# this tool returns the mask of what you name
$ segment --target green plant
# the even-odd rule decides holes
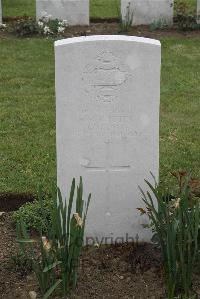
[[[37,24],[39,28],[39,33],[42,35],[53,35],[51,36],[58,35],[64,33],[65,30],[68,25],[68,21],[66,20],[62,20],[62,21],[58,19],[51,19],[51,16],[46,16],[39,20]]]
[[[133,22],[134,12],[132,8],[131,7],[131,3],[129,2],[127,7],[126,8],[126,13],[124,17],[124,19],[120,11],[119,15],[119,19],[120,31],[123,32],[128,32],[129,28],[132,26]]]
[[[150,25],[150,30],[152,31],[160,29],[160,30],[164,30],[169,28],[169,25],[165,20],[161,19],[157,21],[155,21],[151,24]]]
[[[21,220],[24,222],[28,230],[34,230],[38,232],[42,231],[42,233],[46,233],[49,225],[52,222],[51,215],[52,208],[54,207],[54,202],[51,196],[46,196],[45,199],[41,193],[40,193],[39,197],[40,199],[33,202],[30,202],[25,204],[16,211],[14,212],[12,217],[13,221],[15,224]],[[41,199],[42,201],[42,206],[41,203]]]
[[[151,222],[152,231],[156,233],[156,239],[158,242],[161,249],[164,260],[168,298],[172,299],[177,293],[186,298],[190,296],[192,284],[193,269],[198,257],[199,245],[198,240],[200,224],[200,203],[199,199],[192,195],[194,191],[191,187],[191,180],[186,175],[181,172],[174,174],[177,176],[179,183],[179,188],[178,197],[172,197],[169,192],[163,192],[162,188],[155,183],[155,187],[153,186],[147,181],[146,182],[150,189],[146,194],[141,190],[143,197],[142,199],[146,206],[146,210],[140,209],[141,212],[147,214]],[[156,199],[156,203],[154,202],[154,198]]]
[[[83,245],[83,240],[86,217],[91,196],[90,194],[86,202],[83,199],[83,189],[82,178],[80,178],[80,182],[76,189],[76,198],[74,204],[75,188],[75,178],[72,182],[68,204],[63,201],[59,188],[54,194],[54,206],[51,212],[52,214],[52,224],[49,224],[46,236],[42,236],[42,230],[39,239],[31,239],[23,220],[17,223],[17,240],[22,250],[26,255],[27,249],[32,258],[32,266],[38,280],[43,299],[47,298],[57,289],[62,291],[63,296],[66,296],[71,290],[75,288],[77,280],[77,273],[79,262],[80,252]],[[34,249],[34,245],[39,246],[39,256]],[[40,199],[41,207],[43,207],[43,201]],[[71,212],[75,207],[75,213]],[[56,201],[58,195],[58,203]]]
[[[197,23],[196,18],[196,17],[191,11],[190,13],[189,4],[187,1],[183,0],[179,1],[175,1],[176,12],[176,16],[175,18],[178,29],[183,31],[199,29],[200,27]]]
[[[178,29],[182,31],[193,30],[195,30],[200,29],[200,27],[198,23],[197,25],[196,18],[196,17],[192,15],[189,15],[177,14],[176,21]]]
[[[63,34],[68,24],[67,20],[51,19],[51,16],[47,16],[43,18],[36,22],[34,18],[28,17],[22,18],[15,22],[10,25],[9,28],[10,31],[18,36],[25,37],[25,36],[38,35],[54,36],[61,35]]]
[[[39,32],[39,27],[37,23],[36,23],[34,18],[28,17],[29,18],[24,18],[19,20],[16,22],[14,22],[10,28],[10,31],[15,34],[19,36],[26,36],[37,35]]]

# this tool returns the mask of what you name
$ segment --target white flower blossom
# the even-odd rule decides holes
[[[61,26],[59,27],[58,28],[58,33],[63,33],[65,29],[66,28]]]
[[[48,34],[52,33],[49,27],[47,26],[45,26],[44,29],[44,34]]]
[[[69,24],[67,20],[63,20],[62,22],[62,26],[67,27]]]
[[[6,24],[2,23],[0,23],[0,28],[6,28],[8,26]]]
[[[41,21],[38,21],[38,25],[41,29],[44,25],[45,24]]]
[[[45,236],[42,236],[42,243],[45,250],[48,251],[51,249],[51,244],[50,243]]]
[[[84,222],[83,224],[83,219],[80,217],[78,213],[74,213],[73,215],[76,221],[77,226],[81,227],[82,229]]]

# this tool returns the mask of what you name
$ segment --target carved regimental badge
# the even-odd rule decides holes
[[[109,51],[104,51],[97,56],[93,63],[87,65],[83,73],[83,79],[85,86],[85,90],[89,95],[91,97],[98,101],[105,102],[103,103],[108,103],[112,102],[117,99],[119,91],[121,86],[125,84],[130,74],[128,67]]]

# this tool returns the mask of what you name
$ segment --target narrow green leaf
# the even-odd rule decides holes
[[[37,241],[33,239],[17,239],[16,242],[19,243],[37,243]]]
[[[49,265],[45,267],[43,271],[44,273],[47,272],[52,269],[61,264],[62,264],[62,261],[58,261],[54,262],[54,263]]]
[[[70,194],[69,199],[68,207],[67,222],[67,236],[69,237],[70,222],[71,214],[72,206],[74,197],[75,187],[75,178],[73,178],[71,186]]]
[[[43,297],[43,299],[45,299],[49,298],[49,297],[54,291],[62,281],[60,278],[57,282],[56,280],[56,283],[47,291]]]

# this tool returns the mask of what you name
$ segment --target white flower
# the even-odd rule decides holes
[[[51,32],[50,28],[47,26],[45,26],[44,29],[44,34],[50,34]]]
[[[83,220],[82,219],[79,215],[78,213],[74,213],[73,215],[76,221],[77,225],[78,226],[82,228],[83,224]]]
[[[179,198],[178,197],[174,204],[174,206],[176,209],[179,208],[181,199]]]
[[[50,243],[45,236],[42,236],[42,238],[43,248],[47,251],[49,251],[51,248],[51,244]]]
[[[69,25],[67,20],[63,20],[62,22],[62,26],[67,27]]]
[[[7,26],[7,25],[3,23],[1,24],[0,22],[0,28],[6,28]]]
[[[45,24],[41,21],[38,21],[38,25],[41,29],[44,25]]]
[[[59,27],[58,28],[58,33],[63,33],[65,29],[66,28],[61,26]]]

